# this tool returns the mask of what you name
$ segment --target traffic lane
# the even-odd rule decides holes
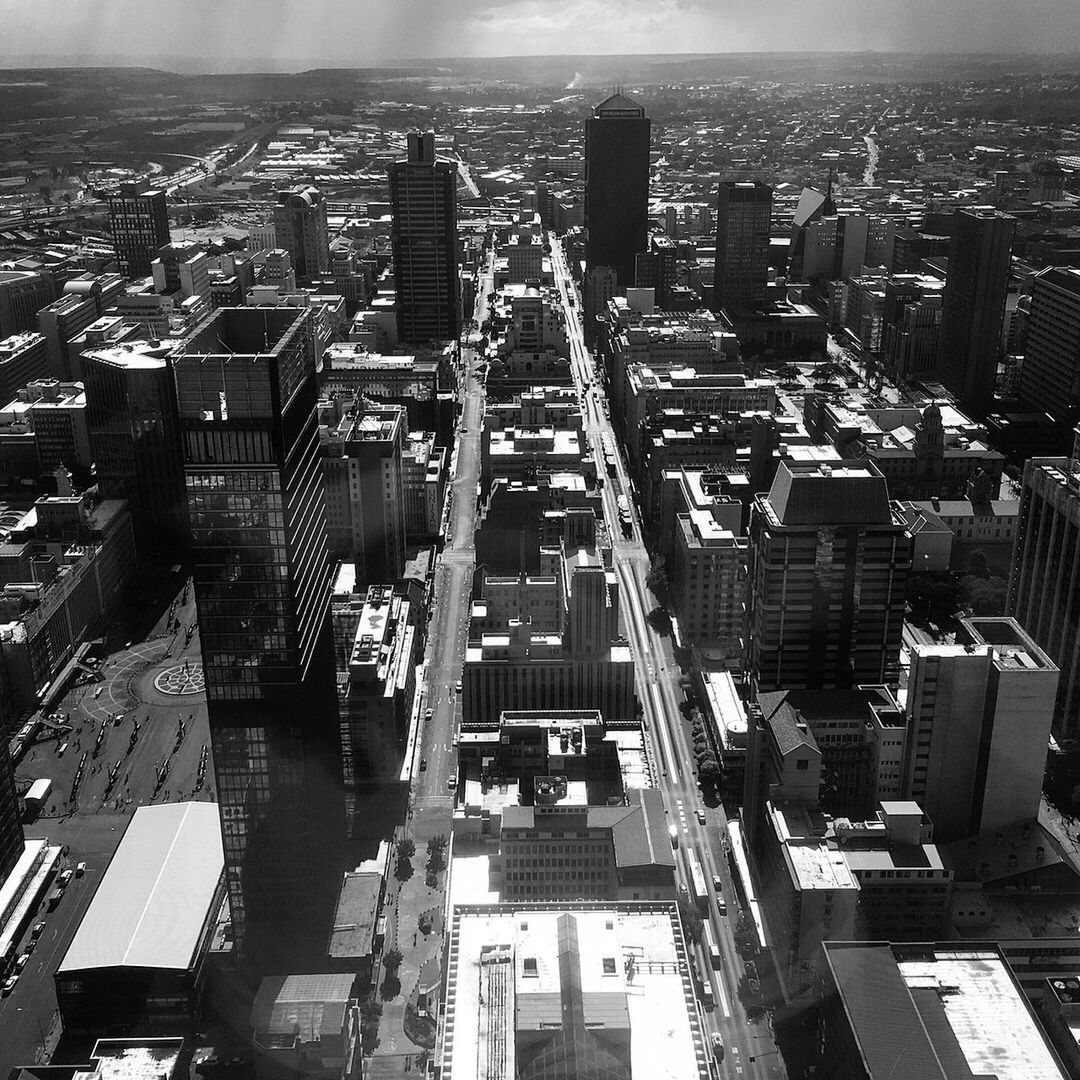
[[[88,871],[82,878],[72,878],[59,905],[50,913],[43,902],[29,922],[27,936],[19,952],[24,951],[30,930],[37,922],[45,922],[46,926],[12,993],[6,998],[0,998],[0,1073],[6,1074],[9,1069],[35,1061],[43,1036],[48,1034],[57,1006],[53,976],[64,956],[100,880],[101,867]],[[46,898],[54,890],[50,887],[45,894]]]

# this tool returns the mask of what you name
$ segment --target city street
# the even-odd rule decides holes
[[[726,819],[722,806],[706,810],[697,782],[687,722],[678,708],[683,697],[670,637],[658,635],[645,618],[656,602],[645,583],[651,561],[642,541],[635,510],[632,536],[625,538],[618,523],[617,500],[620,493],[630,494],[631,489],[612,426],[603,408],[604,397],[591,355],[585,345],[578,315],[580,303],[568,304],[575,287],[560,243],[552,241],[552,260],[566,318],[574,377],[583,401],[592,396],[593,405],[584,409],[585,429],[602,477],[606,472],[601,452],[605,435],[615,449],[616,476],[604,482],[603,502],[621,588],[621,605],[627,633],[636,659],[637,687],[653,752],[660,769],[658,784],[664,795],[668,816],[680,834],[677,866],[685,881],[683,851],[695,849],[702,865],[709,899],[708,919],[724,960],[721,969],[714,971],[695,949],[701,974],[712,981],[717,1008],[704,1014],[706,1030],[721,1033],[727,1050],[721,1071],[728,1076],[768,1080],[785,1075],[768,1027],[750,1022],[736,992],[744,968],[735,948],[733,932],[739,912],[725,851]],[[720,877],[730,916],[719,916],[712,877]],[[697,822],[698,809],[705,811],[706,825]]]

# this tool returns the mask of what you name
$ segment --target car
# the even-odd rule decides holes
[[[66,869],[59,874],[58,883],[63,886],[65,886],[69,883],[73,876],[74,872],[72,869]]]
[[[722,916],[727,916],[727,906],[725,898],[720,894],[717,898],[717,906],[718,914]]]
[[[457,693],[462,693],[463,689],[463,684],[462,680],[458,680],[455,685],[455,689]]]
[[[19,975],[11,975],[0,987],[0,996],[6,997],[10,995],[14,989],[19,979]]]
[[[433,716],[433,708],[426,708],[424,714],[424,720],[428,721],[432,720]]]
[[[420,766],[419,767],[421,772],[426,771],[428,767],[428,763],[426,758],[422,758],[420,762]]]
[[[722,1036],[718,1031],[711,1033],[711,1044],[714,1057],[718,1061],[723,1061],[725,1050]]]
[[[81,877],[85,874],[87,867],[86,862],[80,862],[76,865],[75,872],[75,877]]]
[[[723,891],[723,882],[721,876],[717,874],[712,876],[712,883],[715,891],[719,893]]]
[[[35,940],[40,937],[46,928],[46,923],[42,921],[35,924],[31,931],[31,938]]]
[[[28,955],[32,953],[36,947],[37,943],[37,939],[29,938],[25,944],[24,952]]]
[[[18,956],[15,962],[15,967],[16,971],[20,972],[23,970],[30,959],[30,952],[25,952]]]
[[[706,816],[704,808],[698,808],[696,811],[696,817],[699,824],[704,825],[706,824]]]
[[[455,790],[457,783],[457,778],[456,774],[451,774],[447,780],[447,789],[451,791]]]

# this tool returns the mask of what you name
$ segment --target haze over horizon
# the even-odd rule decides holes
[[[0,65],[10,67],[59,64],[165,66],[204,71],[302,70],[306,68],[388,65],[405,58],[475,57],[768,52],[863,52],[1057,54],[1080,50],[1080,4],[1073,0],[1039,0],[1025,5],[1006,0],[904,0],[900,5],[891,0],[777,0],[767,7],[754,0],[398,0],[359,0],[346,4],[329,0],[190,0],[182,6],[147,5],[133,0],[105,0],[90,6],[74,0],[0,0]]]

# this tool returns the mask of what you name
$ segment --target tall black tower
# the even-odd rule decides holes
[[[610,267],[616,274],[615,290],[622,293],[635,282],[635,256],[648,250],[648,206],[651,122],[642,107],[623,95],[616,93],[595,107],[592,116],[586,121],[585,188],[586,262],[587,273],[599,267]]]
[[[288,308],[222,308],[213,313],[178,347],[174,360],[192,538],[192,564],[231,909],[241,952],[262,970],[319,970],[331,926],[344,860],[345,817],[329,604],[331,569],[328,557],[323,482],[320,469],[312,312]]]

